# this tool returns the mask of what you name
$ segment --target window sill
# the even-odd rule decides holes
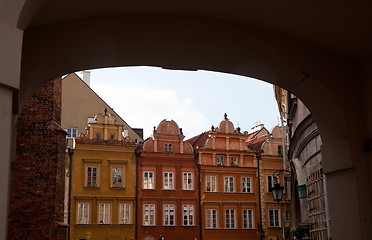
[[[99,186],[84,186],[84,188],[89,189],[98,189],[101,187]]]
[[[126,187],[125,186],[121,187],[112,187],[112,186],[109,188],[114,189],[125,189]]]

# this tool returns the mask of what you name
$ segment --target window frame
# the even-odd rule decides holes
[[[218,213],[216,208],[209,208],[207,209],[206,210],[206,228],[209,229],[218,229]],[[211,216],[211,218],[209,219],[207,218]],[[213,224],[215,221],[215,227]],[[214,218],[215,216],[215,220],[214,222]],[[211,212],[211,214],[208,213]]]
[[[217,192],[217,176],[206,176],[206,192],[212,192]],[[208,190],[208,183],[210,183],[211,187],[210,185],[211,190],[209,191]],[[213,190],[213,182],[214,184],[214,189],[215,187],[214,191]],[[208,179],[209,177],[209,181]]]
[[[280,209],[268,209],[268,217],[269,227],[281,227],[280,216]],[[273,218],[273,220],[272,222],[270,218],[271,216],[270,212],[274,213],[272,214]],[[275,216],[275,212],[277,212],[277,216]],[[277,219],[274,218],[278,217],[277,218]],[[278,224],[275,223],[277,222]]]
[[[250,177],[241,177],[241,181],[242,193],[250,193],[254,192],[252,190],[252,178]],[[248,178],[249,180],[249,186],[247,186],[247,181],[245,184],[246,186],[244,187],[244,183],[243,179],[247,180]],[[248,189],[246,188],[250,188],[248,190],[250,191],[244,191],[244,189]]]
[[[98,205],[98,213],[97,224],[102,225],[107,225],[111,224],[111,216],[112,216],[111,212],[112,210],[111,203],[105,202],[99,202]],[[108,205],[108,221],[106,224],[104,221],[106,215],[106,211],[105,210],[107,207]],[[101,205],[103,205],[104,209],[104,211],[102,215],[103,219],[102,224],[101,221]]]
[[[226,208],[225,211],[225,229],[234,229],[238,228],[236,226],[236,209],[234,208]],[[229,222],[228,221],[229,218]],[[228,226],[229,223],[229,227]]]
[[[86,225],[90,224],[90,204],[87,202],[78,202],[77,205],[77,210],[76,223],[79,225]],[[86,214],[87,214],[86,218],[87,222],[86,223],[82,223],[81,221],[80,214],[80,208],[79,206],[82,205],[87,205],[87,209]]]
[[[76,138],[78,135],[78,128],[68,128],[64,129],[68,132],[68,136],[67,134],[66,138]],[[75,131],[75,134],[73,134],[73,131]],[[76,136],[73,136],[74,135]]]
[[[239,165],[239,156],[233,155],[231,156],[230,157],[230,166],[234,167],[238,167]],[[233,164],[234,161],[236,164]]]
[[[235,180],[234,176],[224,176],[224,192],[228,193],[232,193],[235,192]],[[232,191],[231,191],[230,187],[231,189],[231,178],[232,180]],[[226,178],[228,181],[227,186],[226,183]]]
[[[224,157],[226,156],[222,155],[217,155],[216,158],[216,165],[219,166],[224,166],[225,164]]]
[[[131,204],[129,203],[119,203],[119,224],[124,225],[132,224],[131,217]],[[128,217],[127,215],[128,222],[126,223],[121,221],[124,219],[125,219],[126,212],[125,210],[125,206],[128,206]],[[122,211],[122,210],[122,205],[124,209],[124,211]]]
[[[166,190],[174,190],[174,172],[168,171],[164,172],[163,173],[163,189]],[[167,178],[168,180],[167,182],[168,186],[170,182],[171,184],[171,186],[166,187],[166,175],[165,177],[166,173],[168,176]],[[173,175],[171,177],[171,181],[169,181],[169,178],[170,178],[169,174]]]
[[[175,226],[176,220],[176,211],[175,204],[163,204],[163,226]],[[168,216],[168,219],[165,217]],[[173,215],[173,220],[172,218]],[[173,213],[172,211],[173,209]]]
[[[254,218],[253,209],[243,209],[243,229],[254,229]],[[248,217],[251,216],[250,218]],[[246,226],[244,225],[246,224]],[[246,220],[246,223],[245,222]]]
[[[183,172],[183,188],[181,189],[186,190],[192,190],[194,189],[193,176],[193,172]],[[185,173],[186,175],[186,185],[185,182]],[[188,185],[190,184],[191,186],[189,189]],[[191,182],[192,183],[188,183],[190,179]]]
[[[151,203],[145,203],[147,204],[143,204],[143,226],[156,226],[156,205]],[[151,205],[153,208],[153,222],[151,225]],[[146,216],[149,216],[148,221],[149,219],[149,224],[146,224],[147,220],[146,222]],[[146,214],[146,206],[148,206],[149,210],[148,214]]]
[[[276,177],[274,177],[270,174],[268,174],[267,177],[267,191],[268,193],[272,193],[272,189],[274,186],[276,180],[279,184],[279,179]],[[270,184],[271,182],[271,186]],[[272,180],[269,180],[270,179]]]
[[[112,166],[111,167],[111,187],[114,188],[124,188],[125,186],[125,168],[124,166],[120,166],[114,165]],[[120,181],[113,181],[115,180],[114,175],[114,169],[117,169],[120,168],[122,169],[121,176],[121,186],[115,186],[114,182],[115,183],[117,183]]]
[[[155,175],[154,171],[143,171],[143,189],[155,189]],[[145,177],[146,173],[152,173],[152,177],[151,178],[149,177],[146,179],[152,179],[152,188],[147,187],[149,186],[145,187],[146,185],[145,186],[146,175]],[[149,185],[149,180],[147,180],[147,185]]]
[[[173,144],[171,143],[165,143],[164,146],[164,152],[173,152]]]
[[[182,207],[183,214],[182,225],[185,226],[195,226],[195,221],[194,217],[195,215],[194,204],[184,204]],[[192,223],[190,225],[190,216],[192,216],[191,219]],[[186,225],[185,223],[185,219],[187,223]],[[185,213],[186,210],[186,214]],[[186,215],[186,219],[185,218]]]

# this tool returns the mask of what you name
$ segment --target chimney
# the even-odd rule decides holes
[[[83,80],[89,87],[90,85],[90,71],[88,71],[84,70],[85,71],[82,71],[83,76]]]

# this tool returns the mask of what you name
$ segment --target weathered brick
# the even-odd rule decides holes
[[[10,200],[9,215],[8,239],[49,239],[58,240],[66,239],[67,233],[66,228],[61,227],[59,223],[63,222],[64,182],[64,165],[66,142],[66,132],[60,127],[61,119],[61,83],[62,79],[58,78],[45,84],[35,92],[26,104],[19,117],[17,123],[16,155],[11,172]]]

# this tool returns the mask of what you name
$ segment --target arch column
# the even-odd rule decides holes
[[[15,136],[15,128],[14,124],[17,110],[20,75],[21,57],[23,32],[10,24],[4,20],[0,20],[0,59],[1,63],[0,68],[0,133],[0,149],[1,155],[0,166],[0,187],[1,191],[0,198],[0,240],[5,240],[7,235],[7,224],[8,216],[9,196],[10,166],[15,150],[15,146],[14,142]]]

